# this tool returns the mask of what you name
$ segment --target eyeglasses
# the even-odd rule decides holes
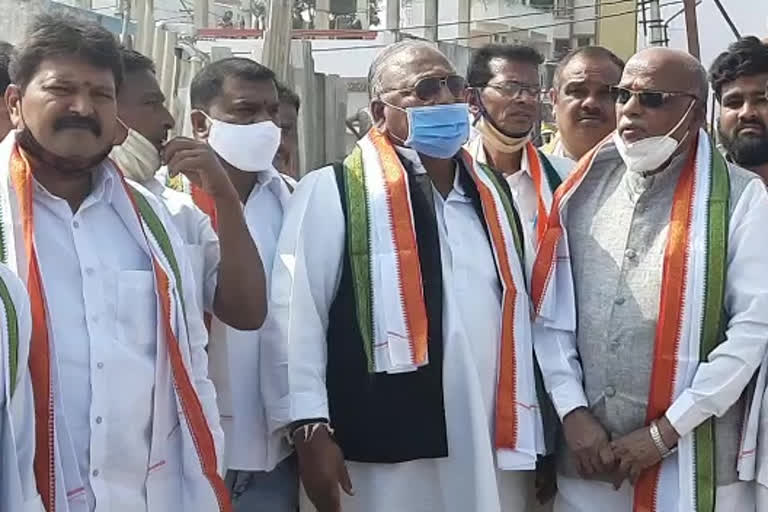
[[[531,99],[535,99],[539,97],[541,89],[539,84],[530,84],[513,80],[503,82],[486,84],[485,87],[494,89],[504,95],[508,95],[514,97],[520,94]]]
[[[641,91],[636,91],[617,86],[611,86],[610,91],[612,97],[617,104],[626,104],[632,96],[637,97],[638,101],[643,107],[650,108],[660,108],[672,98],[684,96],[692,98],[696,100],[699,98],[696,95],[686,92]]]
[[[392,90],[392,92],[413,93],[420,99],[424,101],[428,101],[433,99],[440,94],[441,89],[445,87],[454,97],[459,98],[463,97],[466,87],[466,81],[462,76],[456,75],[449,75],[444,77],[428,77],[418,80],[412,87]]]

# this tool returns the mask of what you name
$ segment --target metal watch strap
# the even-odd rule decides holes
[[[664,442],[659,429],[656,421],[652,421],[649,428],[650,435],[654,443],[662,458],[663,459],[667,458],[675,452],[675,449],[669,449]]]

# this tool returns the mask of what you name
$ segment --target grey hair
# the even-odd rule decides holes
[[[370,66],[368,76],[368,88],[369,98],[373,99],[383,92],[382,79],[386,66],[393,57],[407,51],[427,49],[442,54],[435,45],[425,41],[414,39],[407,39],[388,45],[377,54]]]

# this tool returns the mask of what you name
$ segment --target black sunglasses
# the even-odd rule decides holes
[[[666,104],[671,98],[684,96],[692,98],[696,100],[698,99],[696,95],[686,92],[641,91],[636,91],[617,86],[610,86],[610,92],[612,97],[616,103],[621,105],[625,104],[634,96],[643,107],[650,108],[659,108]]]
[[[443,87],[447,88],[450,93],[456,98],[462,98],[466,89],[466,81],[463,76],[455,75],[450,75],[442,77],[428,77],[418,80],[412,87],[393,90],[396,92],[414,93],[420,100],[427,101],[434,99],[440,92]]]

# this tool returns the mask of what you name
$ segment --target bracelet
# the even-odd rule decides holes
[[[302,433],[302,438],[303,442],[310,442],[319,428],[324,428],[330,436],[333,436],[335,430],[326,422],[310,422],[302,425],[291,431],[288,440],[289,444],[293,447],[297,433]]]
[[[659,429],[656,421],[652,421],[649,428],[649,432],[654,444],[661,455],[662,459],[665,459],[674,453],[675,453],[676,449],[672,449],[668,448],[664,442]]]

